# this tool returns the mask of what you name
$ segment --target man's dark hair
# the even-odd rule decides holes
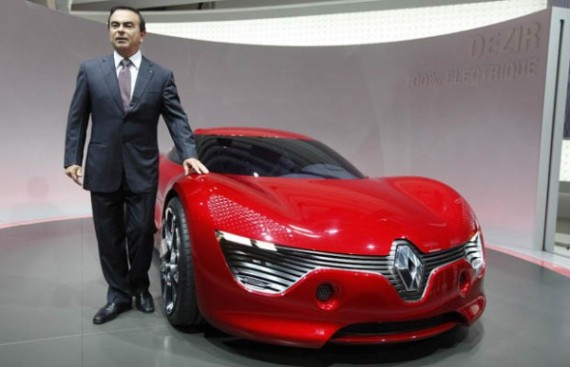
[[[128,6],[116,6],[111,8],[107,24],[109,29],[110,27],[110,19],[114,12],[118,10],[126,10],[131,11],[137,14],[139,18],[139,27],[141,32],[145,32],[146,30],[146,23],[142,15],[138,9]]]

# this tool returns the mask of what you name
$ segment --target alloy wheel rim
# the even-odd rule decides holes
[[[172,209],[168,208],[165,213],[163,223],[162,238],[166,245],[167,250],[162,258],[161,269],[161,282],[163,297],[165,313],[170,316],[174,310],[178,296],[179,282],[179,253],[181,237],[180,236],[180,227],[178,218]]]

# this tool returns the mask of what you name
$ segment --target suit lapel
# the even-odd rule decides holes
[[[110,95],[120,109],[124,112],[124,108],[122,104],[116,71],[116,68],[114,62],[113,55],[110,55],[103,59],[102,59],[100,63],[105,82],[109,90]]]
[[[147,59],[143,57],[141,63],[136,82],[134,91],[131,99],[132,103],[132,107],[129,111],[135,109],[139,103],[149,82],[152,78],[154,74],[153,71],[153,64]]]

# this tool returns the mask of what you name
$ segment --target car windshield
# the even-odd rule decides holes
[[[245,175],[259,177],[323,178],[346,179],[363,178],[364,176],[351,164],[337,153],[318,141],[297,139],[264,137],[223,136],[213,135],[195,135],[199,159],[207,166],[210,171],[217,173]]]

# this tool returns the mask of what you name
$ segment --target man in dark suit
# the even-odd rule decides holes
[[[158,157],[157,128],[159,116],[163,116],[180,156],[184,158],[183,164],[186,175],[193,171],[199,174],[209,173],[207,168],[197,159],[193,135],[179,100],[172,72],[150,61],[141,55],[140,48],[145,36],[145,22],[138,10],[128,7],[116,7],[111,10],[108,21],[109,36],[115,52],[107,57],[83,62],[80,67],[69,113],[66,134],[64,167],[66,174],[78,184],[82,184],[82,161],[87,128],[90,116],[92,123],[84,174],[83,187],[91,192],[93,216],[103,274],[108,284],[107,304],[94,315],[93,322],[100,325],[131,309],[134,296],[136,309],[146,313],[154,312],[154,301],[148,290],[149,284],[148,272],[151,263],[155,228],[153,216],[158,180]]]

